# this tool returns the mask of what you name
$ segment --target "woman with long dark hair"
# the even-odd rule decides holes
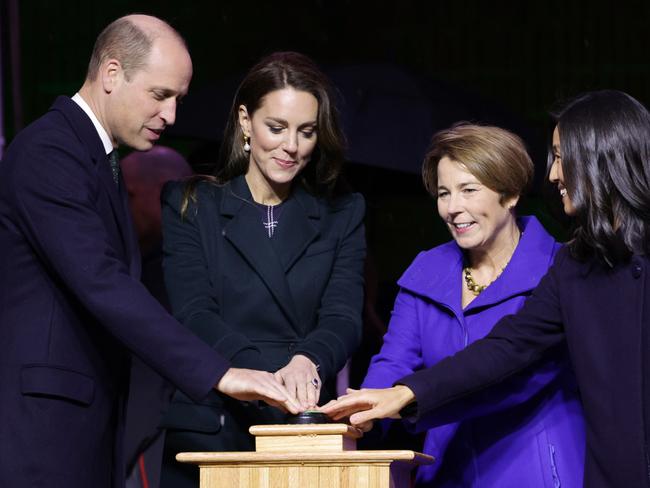
[[[424,426],[437,424],[453,415],[454,408],[480,395],[487,388],[532,365],[566,343],[576,375],[585,413],[586,426],[585,487],[637,487],[650,485],[650,259],[650,114],[637,100],[622,92],[608,90],[588,93],[571,101],[557,114],[553,139],[549,180],[558,187],[565,212],[576,220],[573,239],[559,252],[553,265],[520,311],[501,320],[485,338],[431,367],[399,379],[391,389],[354,391],[323,408],[336,419],[351,414],[350,422],[367,428],[371,419],[403,416]]]
[[[220,164],[214,176],[168,185],[163,195],[164,267],[166,284],[174,315],[238,367],[248,367],[272,372],[305,410],[334,396],[336,375],[360,342],[365,242],[363,225],[364,207],[362,196],[340,191],[339,174],[343,160],[343,140],[327,80],[315,64],[304,55],[289,52],[272,54],[253,67],[243,80],[235,96],[225,132]],[[198,470],[179,465],[173,458],[178,451],[214,451],[255,450],[248,428],[253,424],[286,422],[281,411],[267,406],[231,401],[215,393],[202,404],[194,404],[178,392],[163,423],[167,430],[162,486],[198,486]]]

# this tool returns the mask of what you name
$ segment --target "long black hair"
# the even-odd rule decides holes
[[[612,266],[625,255],[650,253],[650,113],[640,102],[622,91],[604,90],[584,94],[573,99],[554,115],[560,139],[560,149],[564,182],[575,211],[576,225],[573,238],[569,244],[571,252],[576,258],[585,259],[594,255]]]

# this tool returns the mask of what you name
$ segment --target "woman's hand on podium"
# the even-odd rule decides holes
[[[321,384],[317,366],[307,357],[303,355],[298,354],[292,357],[288,364],[274,373],[275,378],[286,387],[287,390],[301,406],[303,410],[311,409],[316,407],[320,396]]]
[[[320,410],[335,420],[340,420],[348,416],[351,424],[365,431],[371,429],[373,420],[385,418],[400,418],[399,412],[408,404],[415,400],[415,396],[412,390],[402,384],[390,388],[380,389],[363,389],[359,390],[347,389],[347,393],[321,407]]]
[[[300,413],[304,410],[292,395],[287,390],[275,377],[272,373],[250,369],[230,368],[224,375],[215,387],[218,391],[238,400],[246,401],[257,400],[262,400],[271,405],[294,414]]]

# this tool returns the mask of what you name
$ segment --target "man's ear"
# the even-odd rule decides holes
[[[116,59],[108,59],[100,66],[99,75],[103,89],[106,93],[110,93],[124,80],[124,72],[121,63]]]

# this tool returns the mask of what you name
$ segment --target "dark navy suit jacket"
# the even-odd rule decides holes
[[[322,401],[333,393],[333,379],[359,344],[362,326],[363,288],[363,268],[365,256],[365,241],[363,221],[366,206],[359,194],[348,194],[329,200],[313,196],[298,185],[281,207],[278,227],[270,240],[262,223],[264,215],[254,203],[244,177],[240,176],[222,186],[206,183],[198,184],[195,204],[191,204],[185,216],[180,214],[183,183],[168,184],[163,191],[164,270],[168,293],[174,315],[235,366],[275,371],[285,366],[295,354],[304,354],[320,366],[319,373],[324,384]],[[218,434],[223,405],[216,391],[204,402],[191,404],[177,393],[165,422],[165,427],[203,434]],[[248,424],[282,420],[269,419],[265,413],[249,406],[235,415],[241,420],[241,436],[249,437]],[[233,444],[223,444],[218,438],[199,435],[195,445],[208,449],[233,449]]]
[[[406,384],[416,393],[417,411],[414,420],[420,420],[423,427],[439,421],[440,413],[462,404],[464,398],[478,393],[486,387],[508,377],[535,362],[547,352],[566,341],[582,398],[586,423],[586,451],[584,487],[650,487],[648,448],[650,409],[650,261],[647,257],[635,256],[611,268],[594,259],[583,263],[572,258],[566,247],[558,253],[554,264],[519,312],[500,320],[489,335],[432,367],[401,379],[398,383]]]
[[[192,398],[201,400],[229,367],[229,363],[171,318],[139,282],[139,252],[125,197],[114,182],[101,140],[87,115],[68,97],[59,97],[49,112],[16,136],[0,168],[0,487],[106,487],[123,485],[122,431],[131,352],[136,355]]]

